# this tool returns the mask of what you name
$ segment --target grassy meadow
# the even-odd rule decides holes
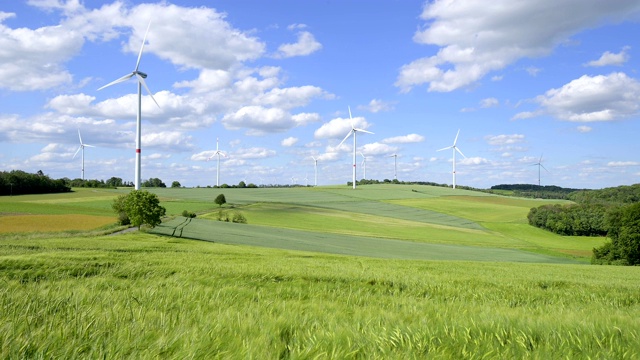
[[[640,292],[638,267],[587,266],[591,248],[605,242],[600,238],[560,237],[529,226],[526,222],[527,209],[550,201],[509,198],[474,192],[422,186],[363,186],[354,191],[345,187],[261,189],[149,189],[158,194],[170,217],[152,231],[113,235],[96,234],[118,228],[96,220],[116,218],[109,207],[114,197],[128,190],[86,190],[67,194],[0,197],[0,358],[236,358],[265,359],[354,358],[405,359],[410,358],[493,359],[516,358],[602,358],[631,359],[640,357]],[[249,224],[217,222],[218,211],[242,212]],[[229,203],[220,209],[212,199],[223,192]],[[178,216],[184,210],[195,211],[199,217],[189,220]],[[41,225],[48,222],[64,224],[59,227]],[[28,229],[17,227],[20,217]]]

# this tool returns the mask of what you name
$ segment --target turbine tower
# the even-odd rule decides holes
[[[147,74],[138,70],[143,50],[149,30],[151,22],[149,22],[138,56],[135,68],[133,72],[122,77],[98,89],[98,91],[105,88],[125,81],[135,76],[138,84],[138,107],[137,112],[136,135],[136,146],[135,169],[135,180],[134,185],[136,190],[140,190],[141,172],[141,99],[142,85],[159,108],[159,105],[153,96],[144,79],[147,78]]]
[[[80,145],[76,152],[75,153],[72,159],[74,159],[80,150],[81,152],[82,162],[81,175],[81,179],[84,180],[84,148],[87,147],[94,147],[94,146],[86,144],[83,143],[80,133],[80,131],[78,128],[78,133],[79,137]]]
[[[219,182],[220,164],[220,155],[227,157],[223,152],[219,150],[219,138],[216,138],[216,150],[213,155],[212,155],[206,160],[208,161],[215,156],[217,156],[217,162],[216,181],[216,186],[219,186]]]
[[[363,159],[362,163],[363,171],[363,179],[367,180],[366,179],[366,157],[361,151],[360,154],[361,155]]]
[[[317,186],[317,165],[318,159],[312,156],[312,158],[314,161],[314,186]]]
[[[454,140],[453,145],[438,150],[436,151],[441,151],[449,149],[452,149],[453,153],[453,173],[452,171],[453,177],[453,189],[457,188],[456,187],[456,151],[461,154],[465,159],[466,157],[460,150],[457,146],[457,141],[460,131],[459,129],[458,132]]]
[[[352,181],[353,189],[356,189],[356,142],[357,132],[362,132],[371,134],[375,134],[374,133],[367,131],[363,129],[359,129],[354,127],[353,121],[350,109],[348,107],[351,124],[351,129],[345,137],[338,146],[339,147],[346,141],[349,136],[353,135],[353,162]]]
[[[394,153],[395,154],[388,156],[390,157],[394,157],[394,179],[397,180],[397,157],[398,155]]]
[[[538,162],[531,165],[533,165],[533,166],[537,165],[538,167],[538,186],[541,186],[541,173],[540,168],[544,168],[547,172],[549,172],[542,164],[542,153],[541,156]]]

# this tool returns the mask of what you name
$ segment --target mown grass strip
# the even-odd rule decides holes
[[[227,244],[236,244],[305,251],[313,251],[326,253],[384,258],[436,260],[498,261],[554,263],[575,263],[571,260],[550,256],[540,255],[513,249],[501,249],[493,248],[421,243],[395,240],[304,231],[243,224],[236,224],[195,218],[186,226],[182,227],[185,218],[178,218],[151,229],[152,233],[172,236],[176,228],[180,227],[184,238],[196,239]]]

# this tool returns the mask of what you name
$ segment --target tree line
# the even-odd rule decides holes
[[[7,172],[0,170],[0,195],[10,196],[13,195],[36,194],[71,192],[71,188],[66,184],[64,180],[58,179],[59,180],[52,179],[41,171],[34,174],[32,174],[19,170],[15,170]]]
[[[592,264],[607,264],[640,265],[640,184],[593,190],[580,190],[569,194],[568,198],[577,203],[566,205],[544,205],[530,209],[527,217],[529,224],[561,235],[578,236],[606,236],[611,240],[601,247],[593,249]]]

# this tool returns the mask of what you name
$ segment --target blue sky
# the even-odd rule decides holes
[[[541,184],[580,188],[597,188],[640,183],[639,134],[640,85],[639,64],[640,3],[636,0],[434,1],[212,1],[196,0],[166,2],[29,0],[0,4],[0,170],[42,171],[54,178],[81,177],[78,131],[89,148],[85,148],[85,178],[105,180],[113,176],[134,181],[136,86],[134,79],[97,91],[100,87],[132,71],[147,27],[151,23],[139,69],[149,75],[146,81],[160,107],[144,92],[142,102],[142,179],[159,178],[169,185],[175,179],[185,186],[216,185],[215,149],[217,137],[226,156],[220,159],[220,183],[314,184],[314,157],[318,159],[318,185],[344,184],[352,178],[352,140],[338,146],[350,129],[349,106],[355,126],[375,134],[358,134],[357,152],[366,155],[366,176],[370,179],[394,179],[393,154],[397,154],[397,179],[452,184],[452,151],[436,151],[451,145],[459,129],[458,146],[467,158],[456,156],[457,184],[485,188],[498,184],[538,183],[538,161],[542,155]],[[362,178],[362,156],[358,154],[358,179]]]

